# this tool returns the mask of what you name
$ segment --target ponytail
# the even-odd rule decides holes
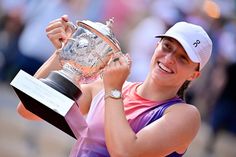
[[[185,96],[186,90],[188,87],[191,81],[185,81],[178,91],[177,94],[181,99],[185,100]]]
[[[180,88],[177,93],[177,94],[181,99],[186,100],[186,96],[185,98],[186,94],[185,96],[186,93],[186,90],[191,82],[191,81],[186,80]],[[199,67],[200,69],[199,65],[199,63],[197,67],[196,66],[196,71],[199,71]]]

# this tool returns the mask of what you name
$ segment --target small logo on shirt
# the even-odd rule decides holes
[[[201,43],[199,42],[201,41],[197,40],[193,43],[194,47],[196,47]]]

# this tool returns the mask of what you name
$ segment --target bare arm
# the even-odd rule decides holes
[[[64,42],[71,36],[72,32],[71,28],[69,27],[67,23],[68,21],[68,17],[66,16],[62,16],[62,17],[51,22],[46,29],[47,35],[50,40],[56,49],[60,49],[62,45],[61,43]],[[35,74],[34,77],[39,78],[45,78],[52,71],[61,69],[61,66],[59,62],[59,57],[56,50],[53,54],[39,69]],[[88,112],[89,108],[92,98],[93,93],[92,90],[98,90],[97,88],[93,89],[92,87],[94,86],[93,84],[98,87],[99,81],[95,82],[96,83],[86,85],[82,85],[79,87],[82,91],[83,95],[79,98],[78,102],[80,106],[80,109],[83,114],[85,114]],[[21,116],[25,117],[26,119],[35,120],[40,120],[40,118],[32,113],[26,109],[22,103],[20,102],[17,107],[17,110]]]
[[[105,101],[105,130],[106,144],[108,148],[110,155],[116,157],[120,156],[135,157],[150,156],[161,157],[165,156],[175,151],[179,153],[183,153],[191,142],[195,136],[199,128],[200,124],[200,116],[198,110],[194,107],[190,105],[185,104],[181,104],[175,105],[167,109],[165,113],[161,118],[149,125],[144,128],[136,134],[135,133],[130,126],[126,118],[124,111],[123,103],[122,99],[115,99],[108,97]],[[104,87],[106,92],[110,91],[110,90],[115,88],[121,90],[122,85],[128,74],[127,66],[124,62],[120,62],[120,66],[116,63],[111,64],[104,74]]]
[[[173,152],[183,153],[196,135],[200,125],[200,117],[197,109],[189,105],[181,105],[173,106],[163,117],[142,129],[141,131],[135,134],[129,124],[124,114],[122,101],[108,99],[106,102],[106,123],[105,127],[106,137],[106,143],[108,148],[111,156],[117,157],[115,156],[140,157],[144,156],[147,157],[162,157],[167,155]]]

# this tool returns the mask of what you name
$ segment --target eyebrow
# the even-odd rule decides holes
[[[184,52],[184,54],[182,54],[185,58],[186,56],[186,59],[191,61],[191,60],[188,55],[184,48],[182,46],[176,39],[169,37],[163,37],[162,40],[167,40],[171,42],[172,43],[178,42],[177,43],[179,44],[178,48],[182,47],[180,48],[183,48]],[[180,47],[179,47],[179,46],[180,46]]]
[[[170,37],[163,37],[162,41],[163,40],[167,40],[172,42],[172,43],[176,40]]]
[[[178,48],[183,48],[184,52],[185,50],[181,44],[175,39],[170,37],[163,37],[162,40],[164,39],[169,41],[174,44],[177,43],[178,44]],[[186,52],[185,52],[186,54],[188,53]]]

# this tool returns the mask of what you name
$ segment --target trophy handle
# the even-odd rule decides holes
[[[68,21],[67,24],[72,30],[74,33],[76,31],[78,27],[73,23],[70,21]]]

